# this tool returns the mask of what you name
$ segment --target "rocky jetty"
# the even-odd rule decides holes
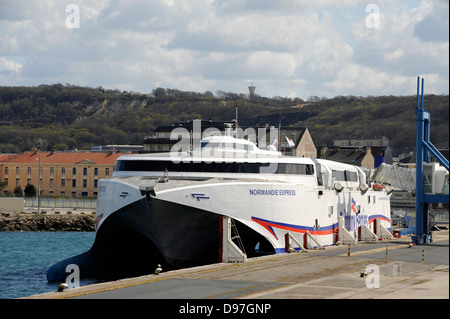
[[[35,214],[13,213],[2,213],[0,216],[0,231],[95,231],[94,221],[95,223],[95,214],[53,214],[49,215],[45,214]]]

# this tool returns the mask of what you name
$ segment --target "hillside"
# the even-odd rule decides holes
[[[368,97],[340,96],[329,99],[310,98],[307,103],[301,99],[256,97],[251,100],[241,94],[218,91],[215,95],[210,92],[199,93],[159,88],[153,90],[151,94],[144,94],[99,88],[90,88],[58,84],[34,87],[0,87],[0,153],[17,153],[30,150],[39,144],[42,149],[49,150],[89,149],[94,145],[119,144],[141,144],[144,137],[150,135],[157,126],[171,124],[176,121],[195,119],[230,120],[235,118],[235,106],[239,105],[239,121],[241,125],[256,125],[265,123],[277,126],[280,120],[283,126],[294,125],[308,127],[316,144],[331,144],[335,137],[371,137],[384,135],[390,139],[392,147],[398,149],[415,147],[415,96],[390,96]],[[438,147],[449,147],[449,95],[426,95],[425,100],[425,107],[431,114],[432,125],[431,132],[431,140]]]

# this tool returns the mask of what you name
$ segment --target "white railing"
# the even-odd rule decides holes
[[[40,208],[69,208],[96,209],[97,199],[91,198],[82,198],[60,197],[40,197]],[[25,197],[24,202],[24,207],[34,208],[38,208],[38,199],[35,197]]]

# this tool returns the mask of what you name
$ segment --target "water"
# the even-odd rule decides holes
[[[95,232],[0,232],[0,299],[7,299],[23,297],[57,290],[59,283],[48,283],[46,276],[47,269],[55,263],[67,258],[71,257],[89,250],[93,243],[95,236]],[[81,280],[80,285],[85,285],[94,282]]]

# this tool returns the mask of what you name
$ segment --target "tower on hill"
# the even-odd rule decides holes
[[[253,86],[253,81],[251,86],[247,87],[249,88],[249,97],[252,98],[255,96],[255,91],[256,87],[254,86]]]

